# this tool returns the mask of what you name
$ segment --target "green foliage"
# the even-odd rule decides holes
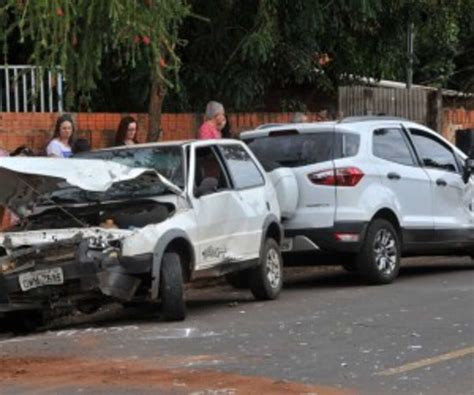
[[[88,102],[92,91],[97,87],[97,80],[108,77],[101,67],[105,59],[110,60],[118,68],[135,68],[138,62],[145,62],[153,78],[168,86],[173,86],[180,66],[180,59],[176,55],[176,46],[182,44],[178,37],[178,30],[181,22],[191,11],[185,0],[102,0],[98,1],[82,0],[3,0],[0,10],[0,21],[8,25],[0,39],[4,42],[4,57],[8,59],[8,43],[12,34],[19,35],[19,45],[24,44],[31,52],[30,63],[52,69],[58,66],[64,71],[69,95],[69,103],[73,104],[78,97],[80,102]]]
[[[357,76],[405,81],[407,58],[406,46],[408,23],[413,23],[415,41],[414,82],[458,89],[474,91],[474,0],[166,0],[0,0],[0,26],[4,32],[3,44],[19,41],[34,63],[46,66],[59,65],[65,70],[71,103],[89,101],[94,109],[104,111],[147,111],[151,77],[170,89],[164,104],[166,111],[201,111],[208,100],[221,100],[229,111],[257,110],[270,107],[274,109],[313,108],[307,98],[314,92],[334,94],[339,83],[357,83]]]

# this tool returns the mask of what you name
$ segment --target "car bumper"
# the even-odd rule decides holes
[[[367,222],[337,222],[333,227],[321,228],[289,229],[285,229],[285,250],[289,252],[317,251],[325,253],[355,253],[359,252],[363,244],[368,224]]]
[[[108,298],[123,301],[128,301],[132,299],[141,282],[140,274],[151,272],[152,256],[148,254],[138,257],[122,259],[109,259],[101,261],[81,261],[80,257],[76,260],[72,260],[53,265],[36,265],[31,269],[0,275],[0,316],[11,312],[23,310],[41,310],[53,306],[63,306],[74,307],[75,303],[86,300],[100,300],[104,301]],[[60,268],[64,280],[61,284],[37,286],[28,290],[22,290],[20,283],[20,276],[40,270],[56,269]]]

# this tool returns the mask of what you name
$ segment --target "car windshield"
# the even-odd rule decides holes
[[[102,151],[88,152],[77,155],[74,158],[87,159],[95,159],[111,161],[131,167],[149,168],[155,170],[163,176],[182,189],[184,189],[184,170],[182,146],[167,146],[165,147],[131,148]],[[93,192],[85,191],[75,187],[67,186],[50,194],[46,198],[51,200],[64,202],[67,201],[77,202],[82,201],[99,201],[115,199],[155,196],[168,192],[167,188],[157,181],[155,176],[151,174],[144,174],[135,179],[116,183],[105,192]]]
[[[93,159],[108,160],[130,167],[150,168],[155,170],[172,182],[182,188],[184,187],[183,155],[181,146],[166,146],[162,147],[135,148],[88,152],[74,156],[83,159]]]

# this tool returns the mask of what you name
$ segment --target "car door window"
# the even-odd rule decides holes
[[[459,171],[456,160],[452,151],[446,144],[437,138],[423,131],[415,129],[410,129],[410,131],[414,145],[424,166],[452,172],[456,172]]]
[[[199,187],[204,179],[209,178],[215,178],[217,181],[217,186],[216,191],[230,188],[230,184],[222,164],[215,151],[210,145],[206,147],[202,147],[196,148],[195,180],[194,185],[195,189]]]
[[[244,148],[238,145],[224,145],[219,147],[225,160],[231,175],[235,189],[245,189],[260,186],[264,184],[264,179],[258,168],[250,156],[245,150]]]
[[[377,157],[400,164],[412,166],[416,164],[415,159],[409,147],[401,129],[397,128],[382,128],[374,130],[373,135],[373,154]]]

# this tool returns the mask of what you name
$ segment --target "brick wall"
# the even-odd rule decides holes
[[[445,109],[443,113],[443,135],[447,138],[454,143],[455,141],[455,131],[459,129],[469,129],[474,128],[474,110],[458,109]]]
[[[36,152],[42,152],[51,136],[58,113],[0,113],[0,148],[12,150],[21,145],[26,145]],[[78,136],[87,138],[91,143],[93,148],[103,148],[113,144],[116,129],[123,114],[109,113],[75,113],[75,118],[78,129]],[[162,114],[162,140],[193,139],[202,121],[202,114],[185,113],[183,114]],[[228,115],[233,132],[237,133],[243,130],[251,129],[263,123],[289,122],[292,113],[239,113]],[[456,129],[474,128],[474,110],[456,109],[445,109],[443,115],[443,135],[454,142],[454,133]],[[146,142],[148,119],[148,114],[130,114],[136,117],[139,125],[138,137],[140,141]],[[317,113],[312,113],[308,116],[312,121],[321,119]]]
[[[0,147],[10,151],[21,145],[26,145],[38,153],[44,151],[46,145],[51,137],[58,114],[54,113],[10,113],[0,112]],[[75,113],[74,115],[78,131],[77,136],[86,138],[90,141],[93,148],[101,148],[113,145],[116,129],[123,114],[109,113]],[[203,118],[201,114],[183,113],[179,114],[162,114],[162,140],[194,139]],[[240,113],[236,114],[228,114],[229,121],[233,132],[237,133],[243,130],[251,129],[261,124],[266,123],[288,122],[293,114],[290,113]],[[139,126],[138,139],[142,142],[146,141],[148,114],[129,114],[136,118]],[[309,114],[310,121],[320,119],[318,113]]]

